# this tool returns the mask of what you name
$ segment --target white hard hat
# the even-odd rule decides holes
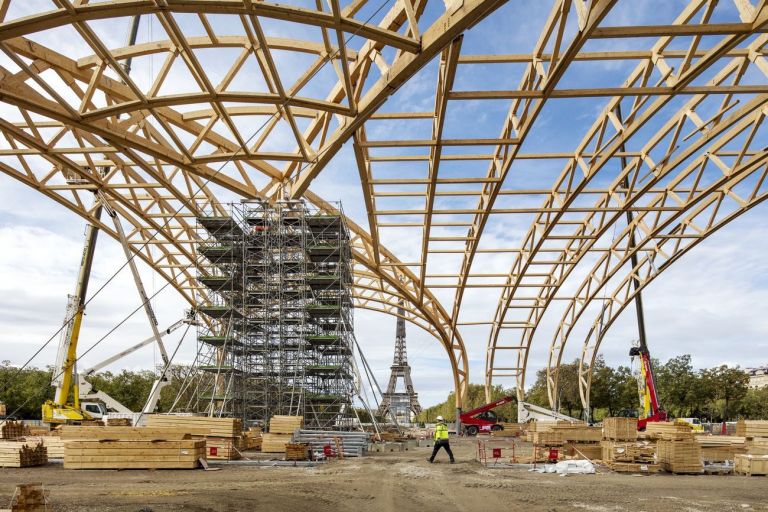
[[[444,421],[444,420],[443,416],[439,415],[438,415],[436,419],[438,420],[436,421]]]

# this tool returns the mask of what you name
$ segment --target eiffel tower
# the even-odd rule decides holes
[[[418,401],[418,396],[414,389],[411,377],[411,369],[407,361],[405,322],[404,318],[403,301],[399,302],[396,332],[395,350],[389,383],[378,411],[379,417],[386,418],[393,413],[398,423],[411,423],[413,417],[421,412],[421,407]],[[404,380],[405,391],[397,392],[397,383],[400,378]]]

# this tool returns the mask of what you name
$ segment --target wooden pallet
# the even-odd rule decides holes
[[[47,450],[42,443],[32,443],[12,441],[0,441],[0,467],[17,467],[15,468],[38,466],[47,464],[48,460],[47,454]]]
[[[661,466],[655,463],[637,462],[610,462],[606,464],[615,472],[628,473],[657,473],[661,471]]]
[[[644,463],[654,463],[656,449],[655,445],[650,443],[641,441],[631,442],[624,442],[603,440],[601,444],[602,460],[609,462]]]
[[[276,415],[271,417],[269,424],[269,432],[273,434],[293,434],[294,431],[301,428],[303,421],[303,416],[288,416]]]
[[[193,469],[198,467],[200,458],[205,459],[205,440],[187,440],[161,441],[131,440],[112,441],[106,440],[76,440],[68,441],[65,445],[64,469]]]
[[[618,441],[633,441],[637,439],[637,418],[614,417],[610,417],[603,420],[602,434],[604,439]]]
[[[299,461],[308,460],[310,451],[310,445],[306,443],[299,443],[295,444],[289,443],[285,445],[285,460],[294,461]]]
[[[155,414],[146,416],[146,428],[152,428],[159,427],[183,430],[193,435],[203,436],[224,437],[239,437],[242,432],[242,420],[238,418],[221,418],[202,416],[182,416]]]
[[[751,455],[744,454],[740,455],[737,455],[734,460],[734,469],[735,473],[751,476],[764,476],[768,475],[768,455]]]

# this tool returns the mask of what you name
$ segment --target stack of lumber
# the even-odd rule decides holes
[[[768,437],[768,420],[738,420],[736,427],[736,436],[749,438]]]
[[[661,465],[656,463],[634,462],[613,462],[608,465],[613,471],[623,473],[658,473],[661,469]]]
[[[243,450],[260,450],[262,442],[262,436],[261,429],[256,430],[252,429],[243,433],[241,444]]]
[[[602,451],[602,460],[608,463],[612,462],[633,463],[651,463],[655,462],[655,454],[656,450],[654,445],[647,442],[619,442],[606,440],[601,443]]]
[[[592,427],[585,424],[557,424],[552,431],[559,432],[565,442],[592,443],[590,442],[598,443],[602,440],[602,429],[599,427]]]
[[[64,454],[64,440],[58,436],[27,436],[20,439],[27,443],[39,444],[41,443],[46,447],[48,458],[63,458]]]
[[[692,426],[686,423],[664,422],[648,422],[646,426],[646,438],[651,439],[680,440],[686,440],[693,439],[693,433]]]
[[[613,417],[608,417],[603,420],[602,435],[603,439],[615,441],[635,441],[637,438],[637,418]]]
[[[545,432],[552,431],[557,423],[553,421],[552,422],[544,421],[532,421],[526,424],[525,423],[526,433],[526,441],[530,442],[534,442],[534,433],[539,432]]]
[[[0,403],[0,416],[5,416],[7,413],[7,409],[5,404],[4,403]]]
[[[160,427],[173,428],[188,432],[195,439],[204,439],[207,443],[206,452],[209,459],[227,460],[240,459],[239,449],[242,432],[242,421],[238,418],[221,418],[201,416],[189,416],[161,415],[147,415],[147,428]]]
[[[745,445],[747,453],[751,455],[768,455],[768,438],[751,438],[746,440]]]
[[[18,468],[44,465],[48,463],[47,451],[45,447],[42,443],[35,444],[25,442],[5,441],[0,443],[0,467],[14,467]]]
[[[301,428],[303,421],[303,416],[292,416],[276,415],[271,417],[269,424],[269,432],[273,434],[293,434],[295,430],[297,430]]]
[[[107,426],[132,426],[132,422],[130,418],[107,418]]]
[[[299,443],[295,444],[289,443],[285,445],[285,460],[294,461],[299,461],[308,460],[310,451],[310,445],[307,443]]]
[[[24,425],[22,421],[16,421],[9,420],[0,422],[0,439],[15,439],[24,436]]]
[[[238,418],[219,418],[203,416],[182,416],[155,414],[146,416],[146,424],[147,428],[158,427],[166,427],[184,430],[194,436],[202,436],[223,437],[230,438],[239,437],[242,431],[242,421]]]
[[[46,436],[54,434],[49,427],[39,426],[35,426],[25,425],[25,436]]]
[[[525,430],[526,425],[522,423],[507,422],[503,422],[499,424],[503,427],[503,430],[497,431],[493,431],[491,435],[498,437],[512,437],[521,435]]]
[[[68,425],[62,426],[59,430],[59,435],[64,441],[75,440],[164,440],[180,440],[189,438],[188,432],[183,429],[168,427],[142,427],[76,426]]]
[[[703,472],[701,456],[701,447],[695,439],[692,438],[688,439],[662,439],[657,442],[657,457],[659,462],[664,470],[670,472],[680,474],[699,474]]]
[[[44,512],[48,510],[46,498],[41,483],[39,483],[17,485],[15,493],[11,503],[11,512]]]
[[[567,456],[576,459],[581,459],[596,460],[601,458],[601,447],[600,443],[586,443],[566,442],[563,448]]]
[[[563,437],[560,432],[552,431],[537,431],[532,433],[532,441],[535,445],[548,447],[551,446],[563,446]]]
[[[155,440],[80,440],[68,440],[65,444],[64,469],[193,469],[198,467],[199,459],[205,458],[206,441],[193,439],[159,441]]]
[[[380,432],[374,435],[375,440],[382,442],[394,442],[399,435],[397,432]],[[432,433],[428,435],[427,434],[427,438],[431,438],[434,434]]]
[[[265,453],[284,453],[286,445],[292,440],[292,434],[283,434],[265,433],[262,437],[262,442],[261,451]]]
[[[736,454],[742,454],[746,453],[746,441],[744,437],[728,436],[696,435],[695,439],[701,447],[702,459],[711,462],[718,462],[733,461]]]
[[[749,476],[763,476],[768,475],[768,455],[759,455],[739,454],[735,456],[734,465],[734,471],[737,473]]]

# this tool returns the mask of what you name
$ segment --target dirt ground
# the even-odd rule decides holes
[[[768,511],[768,477],[649,475],[638,476],[608,473],[563,476],[533,473],[522,469],[486,469],[475,460],[476,442],[462,439],[451,442],[458,462],[450,466],[444,451],[438,457],[439,463],[429,464],[430,447],[399,453],[375,453],[359,459],[348,459],[310,467],[273,467],[221,466],[221,471],[137,470],[115,471],[66,470],[59,464],[40,468],[0,469],[0,509],[9,502],[17,483],[43,482],[54,511],[127,511],[136,512],[185,511],[309,511],[422,512],[442,510],[476,511],[487,510],[563,511],[567,510],[652,512],[665,511]]]

